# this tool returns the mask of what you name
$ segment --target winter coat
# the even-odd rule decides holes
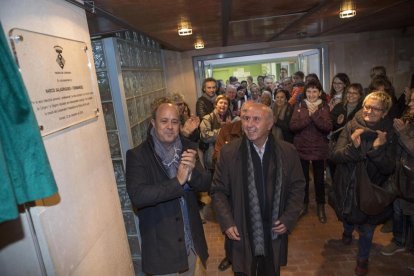
[[[293,137],[294,137],[292,132],[290,129],[290,122],[293,110],[291,106],[287,104],[286,109],[281,111],[284,111],[284,116],[283,120],[279,118],[280,114],[278,118],[274,118],[275,123],[274,126],[277,132],[281,132],[280,136],[281,136],[283,140],[289,142],[289,143],[293,143]],[[275,113],[275,106],[277,105],[274,105],[273,109],[274,115]]]
[[[214,110],[214,98],[211,98],[204,93],[203,94],[200,98],[197,99],[196,106],[196,114],[202,121],[202,118],[206,115],[210,113]]]
[[[223,146],[213,179],[211,191],[212,203],[215,210],[217,219],[223,232],[232,226],[236,226],[241,238],[240,242],[227,239],[226,247],[234,272],[242,272],[249,276],[251,272],[250,267],[253,256],[249,234],[249,224],[247,216],[249,209],[249,205],[246,200],[247,196],[247,188],[243,186],[243,175],[241,171],[247,161],[242,159],[242,143],[245,143],[245,136]],[[270,194],[272,194],[277,181],[281,181],[281,191],[279,215],[279,219],[287,228],[290,234],[298,218],[300,211],[303,206],[303,202],[305,182],[300,162],[297,153],[292,144],[274,139],[270,134],[268,142],[271,146],[271,153],[273,157],[268,170],[267,183]],[[287,259],[287,233],[281,235],[276,239],[272,241],[271,247],[273,252],[274,264],[277,268],[282,265],[286,265]],[[272,221],[271,217],[266,221]],[[271,231],[271,229],[265,229],[265,231]]]
[[[210,169],[214,169],[213,164],[213,160],[214,148],[216,140],[222,126],[222,121],[216,111],[214,111],[204,116],[199,126],[200,130],[200,138],[204,143],[208,144],[208,148],[204,153],[204,162],[206,168]],[[224,121],[225,123],[227,119],[231,119],[230,111],[227,111]]]
[[[392,122],[387,116],[374,126],[368,127],[362,116],[362,109],[356,113],[354,118],[346,125],[339,137],[330,159],[337,164],[336,172],[334,178],[333,186],[335,193],[335,207],[338,217],[352,224],[362,224],[366,223],[373,224],[379,224],[387,220],[392,213],[392,204],[381,213],[377,215],[368,215],[361,211],[358,205],[357,190],[357,180],[362,178],[356,174],[356,166],[358,162],[365,162],[368,175],[372,183],[381,186],[389,177],[394,172],[395,164],[395,152],[393,144],[393,129]],[[376,149],[373,148],[373,143],[376,137],[361,135],[361,144],[357,149],[353,144],[351,138],[352,133],[359,128],[365,129],[368,132],[374,132],[378,130],[387,132],[387,142]]]
[[[161,161],[155,152],[152,138],[150,134],[140,146],[127,151],[126,160],[126,187],[133,206],[137,208],[137,212],[142,243],[142,268],[145,273],[152,274],[169,274],[188,269],[188,262],[185,242],[183,218],[179,200],[183,196],[187,203],[189,220],[195,251],[205,265],[208,256],[207,246],[198,207],[196,193],[209,190],[212,176],[202,168],[199,161],[192,172],[191,179],[188,183],[191,187],[190,191],[185,191],[176,178],[169,178]],[[184,151],[189,148],[196,149],[197,145],[192,143],[185,138],[181,138]]]
[[[345,103],[343,102],[340,103],[335,105],[335,106],[331,112],[331,116],[332,124],[333,127],[332,130],[334,133],[331,137],[332,140],[336,141],[340,135],[340,131],[338,131],[346,125],[346,123],[353,119],[354,115],[355,116],[356,112],[360,110],[362,106],[362,102],[358,103],[354,110],[348,114],[347,113],[347,104],[343,104]],[[342,123],[338,122],[338,118],[340,117],[343,116],[343,118]]]
[[[290,128],[294,134],[293,144],[295,145],[301,159],[306,160],[325,160],[328,156],[328,141],[327,136],[332,128],[332,124],[329,112],[329,107],[324,103],[320,104],[318,110],[310,116],[306,103],[303,101],[295,106],[290,123]]]
[[[414,122],[410,122],[401,132],[396,132],[398,136],[397,163],[396,171],[397,177],[397,188],[400,192],[401,204],[401,208],[404,214],[409,215],[414,215]]]

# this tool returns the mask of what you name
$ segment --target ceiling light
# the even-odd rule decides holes
[[[202,38],[198,37],[196,40],[194,45],[195,49],[203,49],[204,47],[204,42]]]
[[[350,18],[356,15],[356,3],[351,0],[345,0],[341,3],[340,7],[339,16],[341,18]]]
[[[187,36],[192,34],[192,30],[190,22],[184,21],[180,23],[178,27],[178,34],[181,36]]]

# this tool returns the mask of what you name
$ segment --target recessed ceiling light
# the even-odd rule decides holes
[[[356,3],[351,0],[345,0],[341,3],[340,7],[339,16],[341,18],[350,18],[355,16],[356,14]]]
[[[190,23],[186,21],[184,21],[180,23],[178,27],[178,34],[181,36],[187,36],[192,34],[192,28]]]

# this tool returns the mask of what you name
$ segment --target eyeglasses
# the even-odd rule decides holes
[[[367,105],[364,105],[363,107],[365,111],[367,111],[371,110],[375,112],[381,112],[385,111],[381,108],[376,107]]]

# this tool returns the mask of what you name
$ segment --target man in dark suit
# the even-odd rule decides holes
[[[303,203],[305,181],[297,152],[291,144],[276,139],[270,134],[273,124],[273,117],[272,110],[263,104],[251,104],[241,117],[242,121],[243,137],[223,146],[216,168],[211,189],[212,202],[219,223],[229,242],[226,246],[235,275],[279,275],[281,265],[287,265],[287,233],[292,230],[299,216]]]
[[[132,203],[136,207],[139,220],[142,245],[142,268],[145,273],[152,275],[172,274],[177,275],[194,275],[195,265],[197,256],[205,266],[208,255],[206,242],[197,204],[196,192],[209,190],[211,179],[210,174],[203,169],[197,159],[196,145],[179,136],[180,120],[177,107],[172,103],[164,102],[154,109],[152,116],[152,128],[149,132],[147,139],[139,146],[127,152],[126,165],[126,180],[127,190]]]

